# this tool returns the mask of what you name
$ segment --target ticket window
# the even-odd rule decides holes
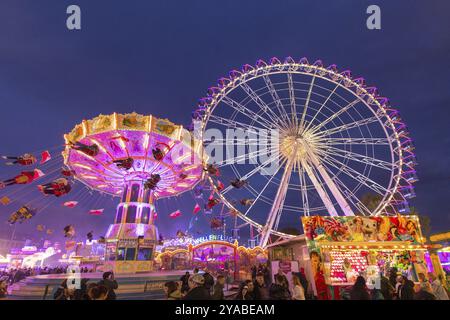
[[[125,260],[125,254],[126,248],[118,248],[117,251],[117,261],[121,261]]]
[[[106,252],[107,258],[109,261],[113,261],[116,260],[117,256],[116,250],[116,246],[114,245],[108,245],[106,248]]]
[[[136,250],[136,248],[127,248],[125,256],[125,260],[135,260]]]
[[[152,260],[152,256],[153,250],[152,248],[139,248],[137,259],[137,260],[142,261],[148,261]]]
[[[136,249],[134,248],[118,248],[117,253],[117,260],[120,261],[126,261],[135,260]]]

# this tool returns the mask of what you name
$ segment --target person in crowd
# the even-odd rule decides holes
[[[283,279],[281,284],[287,289],[289,290],[289,283],[287,278],[283,271],[280,269],[278,269],[278,271],[276,275],[275,276],[275,277],[278,276]]]
[[[418,292],[414,294],[414,300],[436,300],[436,298],[433,292],[431,285],[428,281],[423,280],[423,277],[420,277],[421,281],[420,282],[420,287]]]
[[[414,291],[414,283],[405,276],[401,276],[401,284],[398,288],[398,299],[401,300],[413,300],[415,292]]]
[[[189,291],[189,281],[190,275],[189,271],[185,271],[187,272],[180,278],[181,283],[182,281],[181,289],[181,293],[183,294]]]
[[[395,299],[398,300],[401,298],[399,296],[400,288],[402,285],[403,280],[402,275],[401,277],[400,275],[396,277],[395,291],[394,296]]]
[[[2,276],[0,279],[0,299],[2,299],[6,298],[7,294],[8,284],[9,277],[7,276]]]
[[[64,279],[60,286],[57,289],[53,296],[54,300],[75,300],[75,288],[69,288],[67,284],[67,279]]]
[[[204,287],[205,280],[203,276],[204,275],[196,274],[192,275],[189,279],[189,290],[185,296],[184,296],[183,300],[209,300],[211,299],[210,292]]]
[[[88,286],[87,284],[89,280],[90,279],[84,278],[80,280],[80,288],[75,290],[74,295],[74,300],[88,300],[87,288]]]
[[[368,289],[366,285],[366,281],[363,276],[358,276],[350,292],[350,299],[353,300],[370,300],[371,298]]]
[[[256,265],[253,265],[251,268],[251,272],[252,280],[256,280],[255,279],[259,268],[260,271],[261,265],[260,265],[258,269]]]
[[[215,286],[214,284],[212,298],[214,300],[224,300],[224,290],[225,282],[226,280],[224,275],[218,275],[216,281]]]
[[[381,293],[383,296],[384,300],[393,300],[395,293],[395,288],[392,286],[390,281],[386,276],[382,275],[380,279],[380,289]]]
[[[268,300],[269,298],[269,290],[268,286],[265,281],[264,273],[260,271],[256,275],[256,277],[253,283],[254,285],[254,299],[257,300]]]
[[[398,283],[398,269],[395,267],[394,267],[389,270],[389,281],[391,285],[395,288]]]
[[[174,281],[169,281],[164,284],[164,291],[166,295],[166,299],[169,300],[180,300],[181,298],[181,293],[180,289],[178,285],[179,284]]]
[[[430,272],[429,275],[432,291],[435,296],[437,300],[449,300],[449,297],[447,291],[442,284],[438,278],[434,273]]]
[[[447,275],[440,274],[438,275],[438,279],[443,287],[447,290],[447,292],[449,291],[450,277],[450,273],[447,273]]]
[[[302,285],[299,277],[295,275],[293,275],[293,283],[294,285],[292,299],[295,300],[305,300],[305,291]]]
[[[271,272],[268,267],[267,264],[263,264],[261,268],[260,272],[262,272],[264,276],[264,281],[267,286],[270,286],[271,282],[272,284],[272,279]]]
[[[428,280],[425,274],[423,273],[418,273],[418,276],[417,274],[419,281],[419,282],[422,286],[423,283],[424,287],[426,287],[426,283],[428,283]]]
[[[194,268],[193,273],[194,274],[198,274],[199,273],[199,269],[198,268]]]
[[[285,284],[285,280],[282,275],[276,274],[274,278],[275,278],[275,282],[270,286],[269,292],[269,296],[271,300],[290,300],[291,296],[288,289],[286,288]]]
[[[19,269],[14,273],[13,277],[13,281],[11,282],[15,283],[20,281],[26,278],[26,275],[25,270],[21,269]]]
[[[235,300],[254,300],[254,294],[253,296],[254,290],[254,286],[252,281],[251,280],[247,280],[243,282],[242,282],[239,288],[238,293],[235,298]]]
[[[108,295],[107,300],[116,300],[116,295],[114,290],[118,289],[118,282],[115,280],[113,272],[106,272],[104,273],[103,274],[103,279],[98,282],[98,286],[99,285],[105,286],[108,290]]]
[[[211,292],[211,290],[214,285],[214,279],[212,275],[210,274],[209,270],[205,268],[203,276],[205,281],[204,283],[204,287],[210,292]]]
[[[89,288],[87,292],[88,299],[91,300],[109,300],[108,298],[109,292],[108,288],[106,286],[97,284],[92,284]]]
[[[302,267],[298,273],[295,274],[299,277],[299,279],[301,284],[304,289],[305,293],[305,298],[307,295],[309,283],[306,277],[305,271],[306,270]]]
[[[383,293],[382,295],[381,289],[375,287],[371,290],[369,290],[369,292],[371,300],[383,300],[385,299]]]

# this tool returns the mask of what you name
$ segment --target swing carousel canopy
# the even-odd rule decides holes
[[[193,188],[201,178],[203,172],[202,165],[202,145],[200,141],[193,138],[192,134],[180,125],[176,125],[165,119],[160,119],[150,115],[143,115],[135,113],[125,114],[114,113],[110,115],[100,115],[90,120],[85,120],[80,124],[76,125],[72,131],[64,136],[66,145],[63,155],[65,164],[69,169],[74,171],[75,178],[92,189],[119,197],[130,180],[146,181],[153,174],[158,174],[161,178],[154,191],[155,197],[162,198],[177,195]],[[71,146],[77,143],[89,146],[97,145],[99,152],[96,156],[91,156]],[[129,159],[133,159],[133,164],[130,169],[119,168],[114,161]],[[164,153],[162,159],[157,160],[154,156],[153,151],[158,149]]]

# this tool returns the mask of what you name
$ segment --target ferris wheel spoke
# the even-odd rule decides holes
[[[264,74],[263,79],[268,90],[274,102],[277,109],[280,114],[282,120],[287,123],[290,123],[290,119],[282,102],[269,76],[265,75]]]
[[[227,158],[220,162],[218,162],[215,164],[219,167],[223,167],[223,166],[235,163],[241,163],[246,160],[250,161],[262,155],[269,153],[276,153],[278,146],[274,146],[269,149],[260,149],[249,153],[245,153],[236,157],[231,156],[229,155],[231,154],[227,153]]]
[[[283,206],[285,201],[289,185],[290,178],[293,170],[294,162],[292,158],[287,162],[283,176],[280,184],[272,207],[269,214],[266,224],[261,232],[260,247],[265,248],[267,244],[272,231],[279,218],[279,216],[283,210]]]
[[[378,194],[383,195],[388,192],[388,190],[376,182],[357,171],[351,168],[342,162],[332,157],[324,157],[322,159],[323,163],[327,163],[327,164],[344,173],[348,176],[355,180],[364,185]]]
[[[312,128],[311,131],[313,133],[317,132],[318,130],[327,124],[335,119],[348,110],[358,104],[358,103],[362,101],[358,98],[356,99],[345,106],[336,112],[331,116],[325,120],[323,121],[318,125]]]
[[[339,88],[340,84],[338,83],[330,93],[326,99],[317,110],[315,114],[311,120],[307,125],[304,131],[305,131],[309,130],[317,116],[319,115],[321,111],[326,105],[338,88]]]
[[[305,171],[301,166],[301,164],[299,160],[297,164],[298,169],[300,188],[302,199],[303,208],[304,214],[305,216],[309,216],[309,203],[307,191],[306,186],[306,182]]]
[[[279,166],[277,170],[276,171],[267,182],[261,191],[259,192],[258,193],[257,197],[255,198],[253,202],[250,206],[245,212],[244,214],[246,217],[255,204],[263,194],[268,186],[269,186],[271,182],[276,175],[279,171],[282,166]]]
[[[315,168],[319,173],[327,185],[332,194],[337,201],[338,204],[346,216],[350,216],[354,215],[353,211],[340,191],[325,169],[320,161],[314,153],[307,147],[307,152],[309,160],[310,160]]]
[[[271,110],[271,109],[260,97],[248,84],[244,82],[240,85],[243,90],[256,104],[262,110],[263,110],[268,116],[270,111],[272,114],[271,119],[273,123],[271,123],[271,128],[276,123],[283,126],[284,125],[280,118],[274,113]]]
[[[309,178],[312,182],[319,196],[327,209],[329,214],[333,216],[338,216],[338,214],[329,196],[322,186],[322,184],[314,173],[313,170],[306,161],[305,159],[301,159],[301,164],[302,166],[305,170]]]
[[[339,188],[343,188],[341,189],[342,191],[341,192],[347,196],[347,200],[352,203],[354,207],[360,211],[360,213],[363,213],[363,215],[369,215],[372,213],[371,212],[359,199],[340,179],[336,178],[335,179],[335,180]]]
[[[237,138],[239,139],[210,139],[212,140],[205,139],[204,142],[208,144],[211,143],[215,143],[223,145],[230,145],[239,146],[243,145],[248,146],[256,146],[260,139],[256,138],[247,138],[241,139]]]
[[[396,166],[389,162],[381,160],[371,157],[350,151],[332,147],[328,146],[324,153],[330,155],[338,156],[343,158],[348,159],[364,164],[390,171]]]
[[[234,129],[240,129],[245,128],[248,132],[256,134],[258,134],[260,129],[267,130],[266,128],[257,127],[241,122],[232,119],[226,118],[212,114],[211,113],[209,121],[213,122],[214,123],[222,125],[227,126]]]
[[[241,180],[245,180],[251,177],[256,173],[263,169],[263,167],[267,165],[269,163],[276,160],[279,160],[280,156],[279,154],[275,154],[274,156],[270,157],[270,158],[254,168],[249,172],[243,176],[241,177],[237,177]],[[233,186],[230,185],[224,189],[221,193],[221,194],[225,194],[231,190],[232,188],[233,190]]]
[[[337,133],[359,127],[365,125],[372,124],[370,123],[378,122],[379,120],[377,116],[373,116],[373,117],[363,119],[332,128],[325,130],[321,130],[319,134],[317,134],[321,137],[326,136],[330,136]]]
[[[322,143],[328,146],[329,145],[390,145],[389,141],[391,141],[387,138],[363,138],[365,137],[359,138],[335,138],[327,137],[329,138],[324,138],[320,139],[320,143]]]
[[[307,112],[311,96],[312,91],[314,86],[315,77],[315,73],[312,77],[308,92],[301,119],[299,127],[300,132],[301,130],[302,132],[305,126],[305,119]]]
[[[222,99],[223,102],[231,108],[244,115],[256,122],[267,129],[272,128],[270,127],[274,124],[272,122],[262,117],[257,113],[249,109],[240,103],[231,98],[225,95]]]
[[[289,97],[290,101],[291,115],[291,120],[293,124],[297,125],[298,123],[297,113],[295,96],[294,87],[291,73],[287,73],[288,81]]]

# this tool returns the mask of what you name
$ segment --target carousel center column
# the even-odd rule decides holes
[[[122,195],[122,199],[117,208],[114,224],[110,225],[106,235],[106,248],[105,265],[117,273],[134,273],[139,272],[152,271],[153,267],[153,260],[158,238],[158,232],[157,228],[154,224],[154,196],[153,191],[145,188],[144,184],[146,177],[136,174],[126,178],[126,183]]]

